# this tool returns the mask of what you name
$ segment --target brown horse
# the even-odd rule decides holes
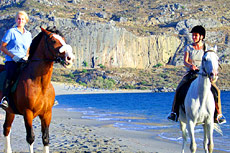
[[[66,44],[64,39],[58,30],[54,27],[53,29],[46,29],[41,28],[42,32],[41,32],[34,38],[30,47],[30,54],[28,59],[28,63],[24,69],[20,73],[19,78],[18,85],[15,92],[11,94],[10,99],[9,107],[5,110],[6,112],[5,122],[3,126],[3,132],[6,139],[5,152],[12,152],[10,144],[10,133],[11,125],[13,121],[16,114],[23,115],[27,134],[26,139],[29,144],[30,152],[33,152],[33,145],[35,138],[33,131],[32,124],[34,118],[39,116],[41,123],[42,138],[44,147],[43,150],[45,152],[49,152],[49,127],[51,120],[52,112],[52,108],[54,103],[55,97],[55,92],[53,87],[51,83],[51,78],[53,67],[54,62],[60,62],[64,67],[69,67],[73,64],[74,57],[71,46]],[[0,91],[0,98],[2,97],[2,93]]]

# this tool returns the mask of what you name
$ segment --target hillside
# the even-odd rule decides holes
[[[175,89],[182,78],[186,71],[183,66],[172,66],[168,65],[166,66],[162,66],[156,67],[152,69],[133,69],[129,68],[123,69],[110,69],[106,68],[92,69],[85,69],[71,70],[71,71],[64,69],[55,69],[52,77],[52,81],[67,83],[78,86],[81,85],[87,87],[95,88],[112,89],[130,89],[151,90],[154,92],[170,92],[175,91]],[[219,77],[217,83],[218,87],[223,91],[227,90],[228,92],[230,89],[230,65],[224,63],[219,70]]]
[[[75,63],[75,68],[82,68],[82,62],[87,62],[89,68],[96,68],[100,64],[104,65],[111,68],[151,68],[158,64],[183,65],[182,59],[183,55],[183,46],[191,42],[191,36],[189,32],[194,25],[201,24],[207,29],[206,43],[212,45],[218,45],[218,54],[220,58],[220,62],[224,64],[228,64],[230,51],[229,44],[230,9],[229,0],[220,0],[216,1],[210,0],[199,0],[193,1],[171,0],[166,1],[154,0],[98,0],[94,1],[90,0],[28,0],[2,0],[0,12],[0,37],[1,39],[6,30],[13,26],[15,12],[19,10],[26,10],[30,16],[30,22],[27,27],[32,32],[33,36],[37,35],[40,31],[39,27],[56,26],[65,33],[66,39],[73,47],[74,52],[77,56]]]
[[[24,10],[30,15],[30,22],[26,28],[31,31],[32,35],[36,36],[40,31],[39,27],[57,26],[64,34],[68,43],[70,43],[77,58],[73,70],[64,71],[59,65],[55,65],[53,80],[78,82],[83,85],[106,88],[100,83],[105,82],[114,88],[145,89],[161,88],[165,87],[170,88],[175,88],[180,77],[184,74],[183,63],[183,46],[191,42],[191,36],[189,32],[194,25],[201,24],[207,29],[206,43],[212,46],[215,44],[218,46],[218,55],[225,70],[221,70],[219,82],[222,89],[230,87],[229,81],[230,43],[229,34],[230,36],[230,9],[229,0],[197,0],[193,1],[171,0],[164,1],[156,0],[15,0],[0,0],[0,39],[7,30],[14,25],[14,14],[19,10]],[[57,77],[60,72],[61,76]],[[0,62],[4,59],[0,58]]]

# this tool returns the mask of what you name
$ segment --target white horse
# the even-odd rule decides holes
[[[214,118],[215,104],[213,95],[211,91],[211,82],[217,80],[218,76],[218,57],[215,53],[217,49],[216,47],[212,50],[206,51],[202,59],[202,62],[198,77],[192,82],[187,93],[184,103],[185,107],[185,113],[180,107],[180,113],[179,117],[183,140],[182,153],[184,153],[184,151],[186,140],[186,125],[191,140],[190,149],[192,153],[195,153],[197,148],[195,140],[194,131],[196,125],[202,124],[204,131],[204,142],[203,142],[205,153],[212,153],[214,146],[213,140]]]

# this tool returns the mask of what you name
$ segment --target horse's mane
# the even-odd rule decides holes
[[[30,44],[29,57],[28,59],[30,60],[34,54],[41,40],[44,33],[42,32],[40,32],[32,41],[31,46]],[[63,37],[63,33],[62,35],[61,31],[57,30],[56,27],[56,26],[52,27],[47,27],[46,30],[59,35],[62,37]]]

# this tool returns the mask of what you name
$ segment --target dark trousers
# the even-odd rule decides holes
[[[190,71],[186,74],[185,74],[178,86],[177,86],[173,102],[172,108],[172,112],[176,113],[179,118],[179,110],[180,106],[184,103],[184,100],[186,96],[188,90],[190,86],[191,82],[197,78],[197,75],[195,71]]]
[[[9,61],[5,63],[6,77],[3,88],[3,96],[7,96],[8,97],[10,93],[11,88],[14,82],[18,76],[18,72],[20,65],[20,64],[13,61]]]

